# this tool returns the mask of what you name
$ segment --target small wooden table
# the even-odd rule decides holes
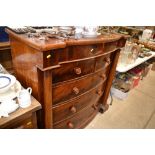
[[[9,128],[20,129],[30,129],[37,128],[37,124],[36,111],[40,109],[41,109],[41,105],[32,95],[31,98],[32,103],[29,107],[25,108],[20,108],[20,107],[14,112],[9,115],[9,117],[4,117],[0,118],[0,129],[4,128],[8,128],[11,129]],[[3,71],[6,72],[8,71]]]

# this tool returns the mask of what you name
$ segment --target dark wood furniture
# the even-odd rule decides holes
[[[13,73],[12,56],[11,58],[11,55],[10,42],[0,42],[0,64],[2,64],[9,72]]]
[[[6,118],[0,118],[0,129],[5,128],[12,129],[10,128],[17,129],[34,129],[38,128],[37,123],[36,111],[41,109],[41,105],[32,95],[31,98],[32,103],[29,107],[25,108],[24,109],[19,107],[16,111],[8,115],[10,116]],[[8,73],[8,71],[3,68],[4,72],[4,73]]]
[[[37,125],[36,111],[40,109],[41,109],[41,104],[33,97],[31,97],[32,102],[31,106],[28,107],[23,109],[24,108],[20,108],[15,111],[16,112],[11,113],[9,117],[5,118],[6,117],[0,118],[0,129],[4,128],[13,129],[11,128],[16,129],[34,129],[38,128]]]
[[[124,46],[126,38],[119,34],[105,35],[98,36],[97,38],[85,39],[81,39],[77,40],[73,39],[62,40],[53,38],[46,41],[35,38],[28,38],[26,34],[19,35],[7,29],[6,30],[9,34],[14,67],[17,78],[24,86],[31,86],[33,89],[33,94],[35,98],[37,98],[42,105],[42,110],[37,115],[39,126],[41,128],[83,128],[95,117],[99,110],[103,112],[108,109],[107,100],[116,69],[117,61],[119,56],[120,48]]]

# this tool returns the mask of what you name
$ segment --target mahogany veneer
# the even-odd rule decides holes
[[[32,87],[33,91],[33,95],[37,98],[42,105],[42,110],[39,111],[37,115],[39,127],[42,128],[83,128],[94,118],[98,111],[102,108],[102,112],[106,110],[108,106],[106,102],[107,100],[114,76],[119,55],[120,49],[125,44],[126,38],[121,35],[116,34],[108,35],[103,35],[90,39],[81,39],[77,40],[71,39],[64,40],[56,39],[50,39],[46,41],[37,39],[28,38],[25,34],[20,35],[6,29],[10,37],[11,49],[13,60],[14,69],[18,80],[26,87]]]

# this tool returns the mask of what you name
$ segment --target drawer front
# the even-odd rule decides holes
[[[114,42],[105,43],[104,46],[104,50],[105,52],[109,52],[112,51],[117,50],[118,46],[117,48],[118,44],[118,41],[112,41]]]
[[[95,68],[95,59],[91,59],[89,60],[77,62],[68,63],[66,64],[62,64],[60,68],[55,69],[52,71],[53,79],[53,83],[56,83],[69,80],[75,78],[77,78],[83,76],[87,74],[93,73]]]
[[[96,115],[98,111],[98,108],[94,108],[93,106],[91,106],[87,107],[86,109],[84,109],[78,113],[73,117],[66,120],[57,124],[54,124],[54,128],[57,129],[75,129],[83,127],[84,123],[85,125],[87,121],[88,122],[93,115],[93,118],[95,114]]]
[[[95,45],[90,45],[76,46],[72,46],[68,47],[68,60],[80,59],[94,56],[101,54],[104,52],[103,49],[103,44],[93,44]]]
[[[93,88],[100,83],[103,83],[106,79],[106,75],[109,69],[110,68],[105,68],[107,69],[103,69],[95,73],[89,75],[85,77],[83,77],[77,80],[73,80],[69,82],[65,82],[56,86],[53,86],[52,96],[53,100],[53,105],[60,104],[58,103],[63,102],[78,96]]]
[[[85,94],[80,96],[73,100],[68,102],[66,102],[63,104],[56,106],[53,107],[53,117],[54,123],[61,121],[76,114],[77,113],[82,109],[90,105],[94,106],[94,108],[96,108],[95,105],[98,101],[102,94],[103,94],[105,86],[105,83],[97,87],[89,91],[89,92]]]

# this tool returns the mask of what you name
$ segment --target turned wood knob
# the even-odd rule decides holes
[[[93,104],[92,107],[96,110],[97,109],[97,105]]]
[[[105,74],[101,74],[100,77],[104,79],[106,78],[106,75]]]
[[[77,67],[75,69],[74,67],[74,71],[77,75],[81,74],[81,68]]]
[[[76,95],[79,94],[79,90],[76,86],[75,88],[74,86],[73,91]]]
[[[74,128],[74,124],[70,122],[69,121],[68,126],[71,130],[72,129]]]
[[[70,109],[71,112],[74,113],[77,111],[75,106],[72,106]]]
[[[98,95],[102,95],[102,91],[99,89],[97,92]]]
[[[110,58],[108,57],[106,57],[104,61],[108,63],[109,65],[110,63]]]
[[[51,58],[51,54],[50,54],[46,56],[47,59]]]

